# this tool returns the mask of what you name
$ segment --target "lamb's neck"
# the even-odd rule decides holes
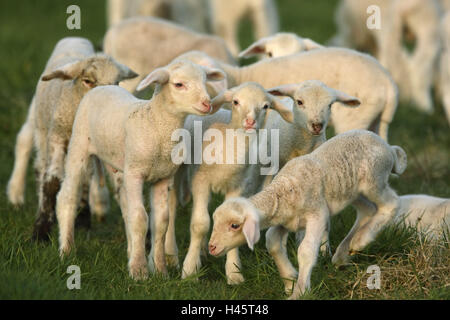
[[[241,78],[241,68],[237,66],[233,66],[229,64],[222,62],[218,62],[222,70],[226,73],[227,77],[228,87],[231,88],[236,86],[242,83]]]
[[[170,135],[174,129],[183,127],[184,123],[187,113],[176,112],[171,106],[174,106],[175,102],[170,98],[162,92],[156,92],[156,90],[151,100],[149,100],[146,106],[146,110],[148,114],[148,119],[150,119],[154,122],[160,124],[165,128],[171,130]]]
[[[304,148],[307,149],[308,153],[312,151],[317,146],[324,142],[326,139],[325,134],[325,130],[322,134],[318,135],[313,135],[309,130],[302,126],[298,124],[295,123],[289,126],[291,131],[289,136],[292,136],[297,137],[296,141],[303,141],[304,143]]]
[[[280,199],[280,195],[276,192],[275,188],[269,185],[263,189],[263,190],[249,198],[249,199],[259,212],[260,216],[260,228],[265,229],[269,227],[279,225],[283,225],[285,219],[284,219],[283,215],[279,214]]]

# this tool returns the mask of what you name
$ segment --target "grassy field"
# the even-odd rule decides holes
[[[77,252],[63,261],[59,259],[57,249],[57,229],[53,230],[51,244],[34,244],[30,239],[37,203],[34,176],[30,167],[27,179],[26,204],[18,210],[7,203],[5,189],[13,164],[13,150],[16,136],[24,120],[37,80],[56,42],[64,36],[85,36],[100,47],[105,30],[105,5],[103,1],[27,1],[2,0],[0,4],[0,227],[0,299],[284,299],[283,286],[275,265],[264,248],[264,241],[259,242],[254,252],[242,247],[243,273],[247,282],[238,286],[227,286],[224,272],[224,258],[206,257],[199,282],[193,279],[181,280],[179,270],[170,270],[170,278],[150,277],[147,281],[135,282],[128,277],[126,254],[126,239],[119,208],[114,202],[105,224],[94,222],[91,231],[76,231]],[[450,299],[450,251],[448,241],[433,245],[416,235],[414,230],[389,228],[384,230],[371,246],[355,257],[353,265],[338,270],[333,267],[329,257],[321,257],[312,274],[312,290],[304,297],[308,299]],[[427,116],[416,111],[408,105],[401,104],[390,129],[390,142],[401,146],[407,151],[409,159],[408,169],[399,179],[392,179],[392,185],[400,194],[423,193],[450,198],[450,131],[441,105],[437,104],[435,115]],[[282,29],[295,32],[322,42],[331,37],[335,29],[333,19],[335,1],[323,0],[307,1],[283,0],[278,2]],[[351,227],[355,215],[353,209],[349,208],[332,220],[331,246],[333,251]],[[177,235],[181,262],[185,255],[188,245],[190,208],[178,212]],[[82,30],[72,32],[66,28],[66,7],[76,2],[81,8]],[[381,290],[369,290],[366,286],[368,265],[377,264],[381,269]],[[68,290],[66,286],[68,265],[78,265],[81,269],[81,290]],[[248,25],[243,23],[242,44],[247,46],[252,40]],[[288,250],[292,260],[296,265],[294,240],[290,238]],[[220,202],[220,197],[214,197],[210,207],[211,212]]]

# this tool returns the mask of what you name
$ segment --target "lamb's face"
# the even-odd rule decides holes
[[[294,100],[294,121],[301,124],[302,126],[307,128],[312,135],[321,135],[327,126],[331,115],[331,106],[336,100],[336,96],[333,91],[328,89],[324,84],[318,81],[307,81],[302,84],[295,92],[292,97]]]
[[[239,199],[231,199],[226,201],[216,209],[213,215],[214,224],[213,229],[209,243],[209,253],[214,256],[223,256],[230,250],[239,246],[245,244],[246,240],[243,229],[247,216],[245,202],[246,200],[238,198]]]
[[[42,80],[47,81],[54,79],[70,80],[74,80],[75,85],[79,87],[83,93],[97,86],[108,85],[116,85],[123,80],[135,78],[138,75],[128,67],[117,62],[112,58],[103,54],[98,54],[91,57],[64,65],[54,70],[47,74],[43,75]]]
[[[108,85],[118,85],[121,81],[137,77],[137,74],[127,67],[117,62],[109,56],[100,54],[86,60],[79,76],[79,79],[81,86],[88,90],[97,86]]]
[[[237,123],[247,132],[251,132],[257,130],[261,127],[268,109],[272,107],[272,100],[263,87],[256,83],[247,83],[238,87],[231,91],[231,104],[233,119]]]
[[[170,92],[170,95],[177,111],[191,114],[204,115],[211,113],[212,109],[210,101],[210,97],[207,91],[206,85],[206,81],[223,80],[224,74],[218,70],[200,66],[191,62],[182,62],[168,69],[170,74],[168,81],[165,85]]]
[[[305,45],[301,38],[298,38],[296,35],[287,33],[280,33],[269,38],[265,44],[264,53],[265,58],[271,58],[280,57],[284,56],[289,55],[307,50]]]

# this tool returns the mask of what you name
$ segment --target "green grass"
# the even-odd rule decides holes
[[[241,251],[245,283],[236,287],[226,285],[224,270],[224,258],[205,257],[200,281],[189,279],[181,280],[179,270],[170,270],[169,278],[151,277],[147,281],[135,282],[128,277],[126,254],[126,238],[118,206],[114,202],[105,224],[94,222],[91,231],[76,231],[76,252],[61,262],[57,252],[57,230],[53,230],[51,244],[39,244],[29,241],[37,203],[33,170],[28,173],[25,206],[17,210],[7,203],[4,191],[13,165],[13,151],[16,135],[23,121],[38,78],[57,40],[65,36],[85,36],[99,46],[105,31],[104,1],[16,1],[6,0],[0,2],[0,181],[0,299],[284,299],[283,285],[273,262],[264,249],[264,240],[258,243],[254,252],[243,247]],[[448,242],[433,246],[416,235],[413,230],[391,228],[382,232],[376,242],[355,258],[353,265],[337,270],[331,265],[330,258],[321,257],[312,274],[312,291],[303,298],[310,299],[449,299],[450,252]],[[441,105],[437,104],[435,115],[427,116],[416,111],[408,105],[401,104],[390,129],[390,142],[406,148],[410,164],[404,174],[391,182],[399,194],[424,193],[445,197],[450,197],[449,173],[450,133]],[[331,37],[334,32],[333,12],[335,3],[327,0],[306,1],[284,0],[279,2],[282,29],[295,32],[322,42]],[[349,208],[332,220],[331,246],[334,251],[350,228],[354,219],[354,210]],[[179,211],[177,223],[177,238],[181,262],[187,251],[189,235],[189,208]],[[82,31],[70,31],[65,28],[66,8],[73,3],[80,4],[82,15]],[[381,290],[367,290],[367,266],[377,264],[382,268]],[[73,264],[81,267],[81,290],[67,290],[67,267]],[[247,22],[243,22],[241,44],[246,47],[252,41]],[[292,261],[296,264],[294,240],[290,239],[288,248]],[[209,210],[214,209],[220,202],[220,197],[214,197]]]

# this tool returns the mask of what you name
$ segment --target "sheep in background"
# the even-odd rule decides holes
[[[107,5],[107,9],[108,27],[118,24],[124,19],[139,16],[150,16],[173,20],[174,22],[178,23],[198,32],[206,33],[208,30],[208,20],[207,18],[209,9],[207,0],[108,0]]]
[[[97,86],[116,84],[125,79],[133,78],[137,75],[129,68],[114,61],[111,57],[101,54],[96,54],[90,41],[83,38],[64,38],[58,42],[48,61],[41,78],[37,85],[36,92],[30,107],[26,122],[19,133],[16,149],[16,161],[14,170],[8,185],[8,194],[11,202],[23,199],[26,169],[31,147],[31,140],[35,142],[37,154],[35,166],[38,177],[38,189],[39,201],[37,217],[34,225],[33,238],[38,239],[48,239],[48,234],[54,220],[54,207],[56,199],[56,194],[64,174],[63,170],[66,151],[71,135],[73,122],[80,100],[91,89]],[[103,185],[104,190],[93,190],[90,196],[98,214],[104,214],[105,209],[101,204],[107,202],[107,191]],[[85,224],[89,225],[89,210],[87,206],[87,195],[83,195],[82,211],[86,220]],[[94,181],[94,186],[101,189],[100,185]],[[85,190],[89,183],[84,182]],[[93,179],[99,178],[97,173]]]
[[[297,36],[295,33],[287,33],[283,32],[281,33],[277,33],[271,36],[263,38],[255,42],[238,54],[240,58],[248,58],[257,55],[262,55],[268,58],[272,58],[285,56],[305,51],[324,48],[325,47],[310,39]]]
[[[231,51],[234,55],[238,55],[240,48],[238,38],[238,31],[239,23],[245,15],[250,15],[253,22],[255,33],[255,38],[259,39],[278,32],[279,27],[278,14],[274,0],[211,0],[211,21],[213,32],[218,35],[224,38]]]
[[[166,65],[183,53],[193,50],[197,50],[202,51],[214,58],[229,63],[234,64],[235,62],[224,41],[218,37],[197,33],[167,21],[155,18],[140,17],[128,19],[109,29],[104,38],[104,49],[105,53],[109,54],[118,61],[128,66],[140,74],[141,76],[129,81],[124,82],[121,86],[131,92],[134,92],[139,82],[143,79],[144,75],[150,73],[156,68]]]
[[[351,203],[358,209],[357,220],[349,233],[339,246],[333,260],[337,264],[348,259],[349,252],[358,252],[373,241],[380,230],[395,216],[398,205],[398,195],[389,187],[388,180],[391,173],[401,174],[406,169],[406,154],[400,147],[390,146],[378,136],[370,132],[359,130],[353,130],[331,138],[310,154],[289,161],[271,183],[260,192],[248,199],[242,198],[229,199],[216,209],[213,215],[214,225],[209,244],[209,253],[215,256],[220,256],[246,242],[251,249],[260,238],[260,229],[271,227],[266,234],[266,247],[273,257],[285,283],[285,290],[292,293],[289,299],[296,299],[310,288],[310,278],[312,269],[316,262],[323,234],[327,231],[330,217],[338,213]],[[295,232],[301,229],[307,230],[305,237],[298,249],[298,257],[299,269],[297,281],[292,290],[292,280],[297,277],[297,273],[290,262],[283,242],[288,232]],[[377,211],[375,215],[368,214],[366,202],[377,206]]]
[[[450,125],[450,11],[447,12],[441,21],[441,32],[442,50],[440,54],[438,73],[439,75],[438,81],[439,85],[438,91],[439,97],[443,104],[447,119]]]
[[[314,79],[322,81],[327,86],[354,96],[360,100],[361,104],[359,108],[333,108],[331,116],[331,121],[336,133],[340,133],[353,129],[369,129],[379,133],[382,138],[388,140],[388,128],[394,116],[397,106],[397,87],[387,71],[371,56],[348,49],[340,48],[324,48],[319,50],[313,50],[283,57],[268,59],[243,67],[236,67],[222,62],[216,61],[226,73],[228,85],[232,87],[245,82],[257,82],[267,88],[273,87],[285,84],[297,83],[307,80]]]
[[[145,254],[145,242],[148,226],[148,217],[144,207],[142,194],[144,182],[151,182],[151,217],[150,222],[152,245],[149,257],[149,267],[151,271],[167,274],[165,259],[164,240],[166,234],[168,221],[168,192],[172,185],[172,179],[179,166],[171,157],[172,151],[177,143],[170,138],[174,130],[182,128],[187,114],[207,115],[215,110],[211,105],[205,85],[206,80],[222,80],[224,75],[221,71],[199,66],[187,60],[177,61],[155,70],[140,83],[137,89],[140,90],[156,83],[156,89],[151,100],[138,99],[124,89],[117,86],[105,86],[94,89],[84,97],[77,112],[65,167],[65,178],[57,198],[56,209],[60,233],[59,238],[61,256],[69,253],[74,243],[74,232],[73,227],[80,190],[80,180],[86,168],[89,157],[94,155],[103,161],[117,183],[121,184],[119,188],[119,201],[125,224],[127,239],[128,266],[131,277],[135,279],[142,279],[147,277],[148,272]]]
[[[331,40],[331,44],[359,49],[368,51],[375,55],[390,72],[399,86],[401,98],[407,100],[411,99],[420,110],[429,113],[433,111],[431,92],[434,69],[440,47],[439,34],[440,2],[435,0],[342,0],[336,12],[336,22],[338,29],[337,35]],[[366,24],[369,16],[367,10],[370,5],[377,5],[381,12],[381,29],[369,29]],[[415,38],[416,44],[413,52],[409,53],[402,45],[404,29],[408,30],[406,37]]]

